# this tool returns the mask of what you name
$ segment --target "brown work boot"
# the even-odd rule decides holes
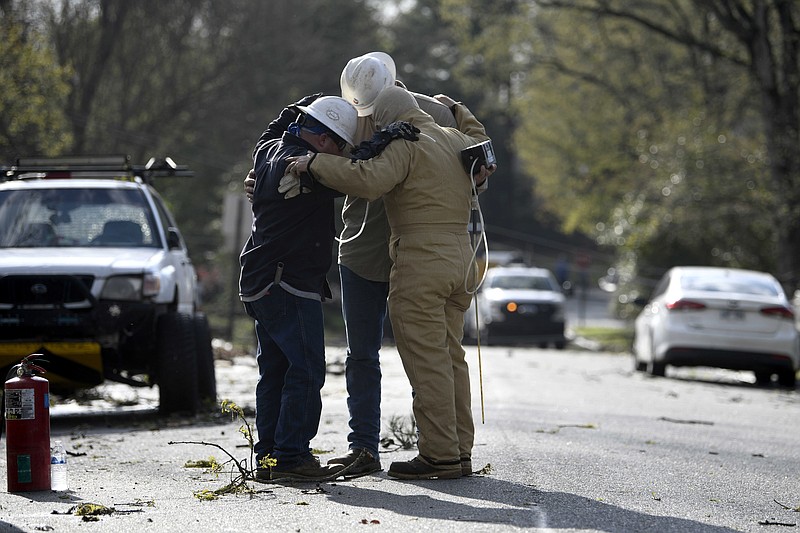
[[[344,475],[345,478],[354,478],[380,471],[382,468],[379,460],[368,450],[361,448],[355,448],[350,450],[345,455],[333,458],[327,461],[327,465],[342,465],[349,468]]]
[[[350,468],[341,464],[321,466],[318,457],[311,456],[298,464],[287,467],[282,467],[279,462],[276,466],[269,468],[269,475],[267,480],[261,470],[257,473],[257,479],[261,481],[275,481],[282,480],[291,481],[295,480],[300,481],[313,481],[317,482],[332,481],[341,476]]]
[[[452,479],[462,477],[462,470],[460,460],[449,462],[441,462],[434,464],[431,462],[424,460],[420,455],[411,460],[403,462],[393,462],[387,472],[388,476],[400,479],[410,480],[425,479]]]

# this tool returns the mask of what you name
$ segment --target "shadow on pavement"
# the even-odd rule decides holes
[[[611,532],[640,531],[714,533],[736,533],[736,530],[681,518],[654,515],[629,510],[610,504],[568,493],[540,491],[527,485],[504,481],[482,476],[475,476],[465,479],[409,482],[405,481],[399,483],[415,485],[427,492],[435,491],[472,501],[463,503],[441,500],[429,494],[401,494],[392,491],[389,483],[386,491],[362,488],[355,485],[338,485],[335,491],[326,495],[329,499],[343,505],[381,509],[415,518],[478,523],[526,528],[538,528],[605,531]],[[480,501],[487,502],[486,506],[481,506]]]
[[[714,369],[702,368],[700,372],[695,371],[695,367],[686,367],[688,368],[668,369],[665,377],[647,375],[645,373],[645,377],[655,380],[665,380],[665,384],[671,380],[689,383],[698,383],[724,387],[762,390],[765,391],[774,391],[786,393],[800,392],[800,383],[794,387],[781,386],[776,381],[765,385],[758,384],[741,378],[736,371],[732,371],[721,369]]]

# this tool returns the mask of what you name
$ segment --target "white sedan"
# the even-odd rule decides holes
[[[776,374],[780,385],[794,388],[800,363],[800,347],[793,309],[778,281],[768,273],[740,269],[709,267],[674,267],[663,276],[640,315],[636,318],[633,351],[636,371],[648,371],[655,376],[664,376],[666,366],[704,366],[754,372],[757,384],[768,384]]]

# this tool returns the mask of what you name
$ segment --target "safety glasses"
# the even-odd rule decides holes
[[[335,144],[340,151],[344,151],[347,145],[347,141],[338,136],[323,124],[309,115],[301,112],[296,121],[296,123],[306,130],[318,135],[327,134]]]

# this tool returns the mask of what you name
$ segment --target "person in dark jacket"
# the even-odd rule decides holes
[[[286,170],[288,157],[309,152],[341,155],[348,144],[353,145],[358,112],[342,98],[314,95],[283,111],[280,117],[269,125],[254,148],[254,167],[257,177],[252,201],[253,219],[252,232],[241,253],[240,297],[249,316],[254,319],[258,343],[257,356],[260,377],[256,387],[256,426],[258,437],[254,449],[259,467],[256,475],[259,480],[304,479],[319,481],[335,479],[346,468],[341,465],[322,466],[310,450],[310,442],[318,431],[322,405],[320,392],[325,380],[325,363],[322,300],[331,296],[325,275],[331,267],[334,236],[334,198],[342,194],[330,189],[317,187],[312,191],[298,189],[297,194],[278,194],[278,185]],[[274,465],[263,459],[275,459]]]

